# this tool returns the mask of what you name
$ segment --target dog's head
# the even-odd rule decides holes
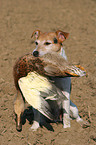
[[[37,57],[40,56],[41,56],[47,53],[48,52],[56,52],[60,53],[63,41],[64,41],[69,37],[69,33],[61,31],[62,30],[59,30],[55,32],[43,33],[39,30],[35,30],[32,34],[31,38],[35,41],[36,47],[37,48],[33,51],[33,55]]]

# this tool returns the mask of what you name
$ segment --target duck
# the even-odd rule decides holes
[[[73,65],[67,61],[61,56],[58,54],[54,52],[55,53],[46,53],[45,55],[38,57],[33,56],[33,54],[32,53],[26,54],[18,59],[15,64],[13,70],[13,74],[15,86],[18,90],[19,89],[18,82],[18,81],[21,77],[28,76],[26,75],[30,72],[36,71],[39,74],[44,76],[61,77],[78,77],[87,76],[87,73],[85,69],[80,65]]]
[[[17,92],[20,92],[21,95],[17,95],[15,100],[14,103],[14,110],[17,117],[16,120],[17,127],[16,125],[17,130],[21,130],[22,126],[21,115],[23,111],[24,113],[24,102],[22,98],[22,95],[28,104],[29,104],[38,111],[46,117],[51,120],[58,120],[59,113],[58,110],[58,106],[61,106],[62,109],[62,100],[67,100],[66,96],[65,96],[59,88],[57,88],[53,81],[49,78],[54,77],[78,77],[87,76],[87,72],[86,71],[82,66],[78,65],[74,65],[68,62],[61,56],[54,52],[52,53],[47,53],[42,56],[37,57],[33,56],[33,54],[32,53],[26,54],[18,59],[15,64],[13,68],[13,72],[14,82]],[[52,108],[49,103],[50,101],[53,102],[57,102],[57,106],[55,107],[57,114],[52,113],[52,111],[54,107]]]

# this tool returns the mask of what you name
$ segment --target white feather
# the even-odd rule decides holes
[[[46,78],[45,77],[40,75],[37,72],[33,71],[35,72],[31,72],[25,77],[23,77],[18,80],[19,86],[25,99],[31,106],[39,111],[48,118],[52,120],[53,119],[53,115],[51,113],[51,109],[47,101],[48,99],[51,100],[58,100],[62,102],[62,98],[64,101],[65,97],[61,91],[51,82]]]

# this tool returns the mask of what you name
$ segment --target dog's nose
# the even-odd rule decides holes
[[[39,52],[38,51],[34,51],[33,54],[33,56],[38,57],[39,56]]]

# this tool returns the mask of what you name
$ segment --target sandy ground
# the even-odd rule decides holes
[[[95,79],[96,71],[96,10],[96,0],[79,0],[81,1],[73,0],[27,0],[0,0],[0,145],[41,145],[39,144],[48,145],[84,145],[96,145],[96,83],[96,77]],[[13,108],[13,104],[16,92],[14,85],[12,72],[13,66],[17,58],[22,55],[31,52],[35,47],[35,45],[31,43],[31,34],[35,29],[39,29],[44,32],[47,31],[55,31],[59,29],[70,33],[69,39],[64,42],[66,51],[69,61],[75,64],[78,63],[85,67],[88,73],[88,77],[78,78],[72,78],[72,87],[71,100],[78,106],[80,116],[85,120],[89,121],[91,126],[87,128],[83,129],[75,120],[71,121],[71,127],[67,129],[63,129],[63,125],[59,124],[51,123],[54,131],[44,127],[40,128],[35,132],[29,131],[29,129],[31,126],[27,118],[23,126],[22,132],[18,132],[16,131],[14,115]]]

